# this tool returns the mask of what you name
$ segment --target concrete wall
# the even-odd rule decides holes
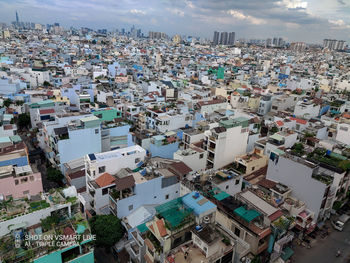
[[[151,143],[150,146],[150,152],[152,155],[152,157],[157,157],[173,159],[173,155],[179,148],[179,142],[175,142],[165,145],[158,145],[160,146]]]
[[[326,187],[326,185],[321,182],[317,180],[312,178],[313,169],[307,166],[289,159],[280,156],[277,163],[270,159],[269,161],[267,174],[266,178],[275,181],[280,182],[288,186],[292,189],[291,195],[296,198],[305,202],[308,208],[315,213],[315,220],[317,220],[320,210],[322,202]]]
[[[141,206],[146,205],[150,205],[152,204],[159,205],[172,200],[180,196],[180,184],[178,183],[169,186],[164,188],[161,187],[162,177],[157,178],[153,179],[141,184],[135,184],[135,195],[118,201],[117,204],[117,214],[119,218],[127,216]],[[128,209],[131,204],[133,206],[131,210]],[[168,199],[166,199],[166,195],[170,195]]]
[[[0,195],[2,195],[5,197],[11,195],[14,199],[18,198],[27,197],[29,193],[29,195],[36,195],[42,192],[43,192],[42,180],[41,175],[40,173],[35,173],[27,176],[13,177],[13,176],[2,178],[0,180]],[[23,193],[27,191],[30,191],[26,194]],[[24,180],[28,180],[25,183]],[[17,186],[15,182],[15,180],[17,182]]]
[[[41,222],[40,218],[41,219],[43,219],[51,215],[52,212],[58,210],[68,207],[72,205],[69,203],[65,204],[62,204],[44,209],[38,210],[31,213],[20,216],[17,217],[6,221],[0,222],[0,237],[10,233],[8,229],[9,226],[25,222],[26,224],[27,222],[27,227],[28,227],[32,226]]]
[[[83,129],[73,130],[69,131],[69,139],[65,140],[59,140],[57,144],[58,144],[58,151],[60,155],[60,163],[62,164],[82,157],[87,154],[101,152],[101,138],[100,131],[101,133],[100,127],[95,127],[97,128]],[[95,133],[95,130],[98,130],[98,133]]]

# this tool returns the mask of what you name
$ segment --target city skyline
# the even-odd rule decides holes
[[[94,29],[105,28],[111,30],[117,28],[129,27],[134,24],[145,32],[152,31],[164,32],[170,35],[178,34],[199,36],[211,39],[214,31],[236,32],[236,38],[266,38],[277,34],[288,41],[302,41],[321,44],[324,38],[343,39],[349,43],[350,37],[350,19],[348,15],[350,11],[350,1],[334,1],[326,0],[318,1],[284,0],[280,1],[270,0],[262,2],[255,0],[240,2],[224,0],[214,1],[190,1],[186,0],[176,1],[165,0],[155,1],[124,0],[116,2],[111,0],[107,0],[102,3],[92,0],[84,1],[78,0],[70,1],[66,0],[56,1],[28,0],[24,1],[16,0],[9,2],[0,0],[0,12],[1,22],[9,23],[15,20],[16,10],[22,21],[50,24],[58,22],[65,27],[90,27]]]

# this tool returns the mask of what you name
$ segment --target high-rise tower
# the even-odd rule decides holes
[[[19,24],[19,18],[17,10],[16,13],[16,23]]]

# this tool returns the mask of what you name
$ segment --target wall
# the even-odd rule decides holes
[[[65,140],[59,140],[57,144],[58,144],[58,151],[60,155],[60,161],[61,165],[72,160],[80,158],[87,154],[101,152],[101,136],[100,131],[101,133],[100,126],[95,128],[86,129],[70,130],[69,133],[69,139]],[[98,129],[98,133],[96,134],[94,129]]]
[[[348,145],[350,145],[350,125],[345,123],[342,123],[337,125],[337,131],[336,140],[340,142],[344,143]]]
[[[43,192],[42,180],[41,175],[40,173],[35,173],[27,176],[13,177],[13,176],[2,178],[0,180],[0,196],[1,194],[5,197],[11,194],[14,199],[18,198],[27,197],[28,195],[29,194],[33,196]],[[27,182],[22,182],[20,181],[24,179],[27,178]],[[30,191],[27,195],[22,193],[26,191]],[[14,180],[18,180],[18,184],[16,185]],[[33,181],[30,180],[31,175],[33,177]]]
[[[150,146],[150,152],[152,155],[152,157],[157,157],[173,159],[173,155],[179,148],[179,142],[175,142],[173,143],[169,143],[171,144],[157,146],[157,145],[151,143]]]
[[[28,214],[11,219],[6,221],[0,222],[0,237],[10,233],[8,229],[9,226],[21,223],[26,222],[28,227],[32,226],[41,222],[40,218],[41,219],[43,219],[51,215],[52,212],[63,208],[70,207],[72,203],[68,203],[66,204],[62,204],[44,209],[38,210]]]
[[[195,172],[198,171],[204,171],[206,167],[207,153],[208,152],[201,152],[203,153],[196,152],[193,154],[183,155],[179,152],[180,153],[176,152],[173,155],[173,159],[182,161],[183,162]],[[202,153],[204,157],[200,158],[200,156]]]
[[[292,189],[291,195],[296,198],[300,200],[305,202],[308,208],[315,213],[315,221],[318,217],[319,213],[326,187],[326,185],[312,178],[313,169],[307,166],[289,159],[280,156],[276,165],[270,158],[268,165],[267,175],[266,178],[275,181],[280,182],[288,186]]]
[[[180,196],[179,191],[180,193],[180,184],[178,183],[169,186],[164,188],[161,187],[162,179],[164,177],[160,177],[153,179],[141,184],[135,184],[135,195],[118,201],[117,204],[117,213],[119,218],[127,216],[141,206],[146,205],[150,205],[152,204],[159,205],[172,200]],[[133,205],[133,209],[129,210],[129,205]],[[168,199],[166,199],[166,195],[170,195]]]

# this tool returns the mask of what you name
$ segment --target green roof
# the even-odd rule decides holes
[[[192,210],[184,206],[183,202],[182,201],[182,197],[178,198],[158,206],[155,208],[157,212],[158,213],[163,217],[168,224],[168,225],[171,229],[175,228],[181,224],[182,223],[187,221],[188,216],[192,214]]]
[[[245,207],[242,206],[234,210],[234,213],[243,218],[245,221],[250,222],[256,218],[261,215],[258,211],[251,209],[253,210],[246,210]]]
[[[20,142],[22,141],[21,137],[18,135],[13,135],[15,136],[10,136],[11,141],[15,143]]]
[[[285,261],[287,261],[294,253],[294,251],[289,247],[285,247],[283,250],[281,257],[280,255],[281,259],[283,259]]]
[[[230,195],[223,191],[219,193],[215,195],[214,194],[214,198],[220,201],[230,196]]]
[[[278,141],[281,141],[285,138],[280,135],[276,133],[272,135],[268,138],[270,138]]]
[[[249,123],[249,118],[239,117],[237,118],[225,120],[219,122],[221,126],[224,126],[226,128],[230,128],[239,126],[243,126],[241,127],[244,128],[248,127]]]
[[[144,223],[139,225],[138,224],[137,228],[140,232],[141,234],[149,230],[147,226],[146,227],[146,223]]]

